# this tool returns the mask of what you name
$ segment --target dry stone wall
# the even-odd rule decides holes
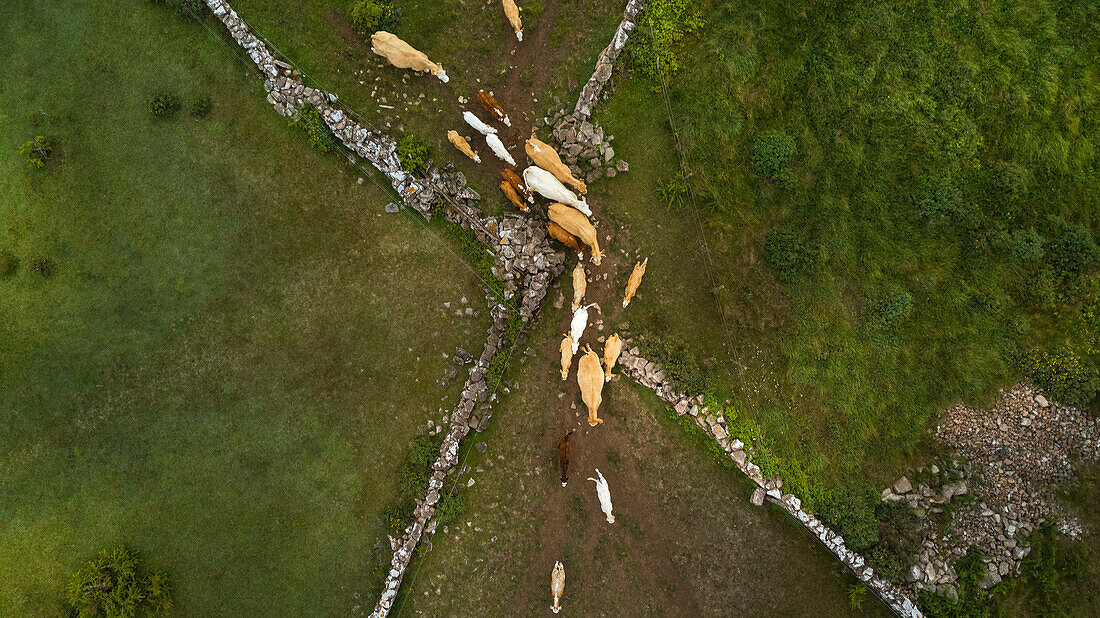
[[[750,500],[758,506],[769,500],[786,511],[812,533],[861,581],[874,592],[896,613],[907,618],[922,618],[923,614],[916,606],[905,590],[878,576],[861,555],[848,549],[843,538],[825,525],[811,513],[803,509],[799,498],[782,490],[782,479],[767,479],[759,466],[753,463],[751,448],[729,433],[729,428],[721,412],[708,409],[703,403],[703,396],[677,392],[669,382],[662,366],[642,357],[638,348],[633,346],[631,341],[625,341],[619,360],[623,373],[651,389],[681,415],[690,414],[705,432],[713,436],[738,469],[757,485]]]

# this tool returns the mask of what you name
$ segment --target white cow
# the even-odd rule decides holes
[[[615,520],[612,510],[613,509],[608,483],[597,467],[596,472],[599,478],[597,479],[589,477],[587,480],[595,482],[598,496],[601,505],[601,509],[606,516],[609,524],[613,524]]]
[[[464,120],[473,128],[483,135],[496,134],[497,130],[481,121],[478,117],[471,112],[467,111],[463,113]]]
[[[510,165],[515,166],[516,162],[515,161],[499,138],[495,133],[490,133],[485,136],[486,141],[490,148],[497,157],[505,161]]]
[[[596,305],[594,303],[587,306],[580,306],[574,313],[571,321],[570,332],[570,336],[572,340],[572,350],[575,355],[579,347],[579,342],[587,325],[588,317],[588,309]]]
[[[592,212],[585,201],[580,199],[571,191],[564,186],[553,174],[536,166],[529,166],[523,172],[523,180],[528,187],[554,202],[559,202],[573,207],[588,216],[592,216]]]

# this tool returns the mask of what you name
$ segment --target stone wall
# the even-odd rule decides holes
[[[611,41],[598,57],[594,72],[582,90],[574,109],[573,116],[579,119],[585,119],[589,117],[604,87],[611,78],[614,63],[624,48],[634,27],[637,16],[645,5],[645,0],[628,0],[622,19]]]
[[[922,613],[903,589],[876,575],[863,557],[847,548],[843,538],[825,525],[812,514],[802,508],[798,497],[782,491],[782,479],[767,479],[758,465],[753,463],[751,447],[730,435],[727,423],[720,411],[712,411],[703,405],[703,396],[677,392],[669,383],[662,367],[641,357],[639,349],[628,340],[624,345],[619,361],[622,372],[653,391],[681,415],[690,414],[704,431],[713,436],[738,469],[757,485],[751,499],[753,504],[762,505],[765,500],[773,502],[797,520],[825,545],[855,576],[874,592],[896,613],[907,618],[923,618]]]

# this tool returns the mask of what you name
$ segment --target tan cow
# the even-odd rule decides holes
[[[577,255],[579,260],[583,260],[583,252],[576,237],[566,231],[559,225],[552,221],[547,221],[547,230],[551,237],[562,243],[567,247],[573,250]]]
[[[556,561],[552,574],[551,588],[553,599],[553,604],[551,607],[552,612],[556,614],[561,610],[560,600],[564,592],[566,578],[563,564],[560,561]]]
[[[385,58],[395,67],[405,69],[411,69],[418,72],[429,72],[445,83],[450,81],[442,66],[433,62],[423,53],[415,49],[392,33],[379,30],[371,36],[372,51],[376,54]]]
[[[530,209],[529,208],[526,203],[522,201],[513,188],[507,181],[502,180],[500,184],[500,188],[510,202],[520,210],[526,212]]]
[[[514,0],[502,0],[503,8],[507,18],[513,28],[518,40],[522,42],[522,25],[519,13],[519,9]]]
[[[583,195],[587,192],[585,183],[573,176],[571,170],[563,164],[557,152],[550,146],[533,136],[525,144],[525,151],[530,159],[541,168],[549,172],[560,181],[572,185]]]
[[[636,293],[646,269],[648,258],[643,261],[636,263],[628,281],[623,301],[623,308],[627,307]]]
[[[592,251],[591,262],[598,266],[602,262],[603,253],[599,247],[596,231],[585,215],[579,211],[563,204],[557,203],[551,203],[548,207],[548,214],[551,221],[557,224],[567,232],[577,237],[590,247]]]
[[[621,337],[616,333],[607,338],[603,355],[605,370],[605,382],[609,382],[612,378],[612,371],[621,353],[622,347]]]
[[[602,389],[604,384],[603,373],[599,357],[589,346],[586,353],[580,359],[578,365],[577,381],[581,391],[582,399],[589,411],[588,422],[591,427],[603,422],[598,416],[598,409],[602,402]]]
[[[586,278],[584,270],[580,262],[578,262],[572,274],[573,295],[573,299],[571,307],[575,312],[580,306],[586,291]]]
[[[520,195],[530,203],[534,203],[533,195],[531,191],[524,182],[521,177],[512,170],[504,167],[501,171],[501,175],[503,179],[512,185],[516,193]]]
[[[512,126],[508,116],[492,94],[482,89],[477,92],[477,99],[484,109],[500,122],[507,126]]]
[[[570,334],[565,334],[560,346],[561,362],[561,377],[562,381],[567,380],[574,353],[574,341]]]
[[[456,131],[450,130],[447,134],[448,140],[461,152],[477,163],[482,162],[477,152],[471,148],[467,140]]]

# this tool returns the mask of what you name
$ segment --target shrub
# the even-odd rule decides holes
[[[639,18],[641,28],[639,34],[631,38],[631,61],[633,68],[647,78],[663,84],[680,69],[680,65],[678,53],[682,39],[688,34],[696,32],[703,26],[704,21],[692,2],[688,0],[650,0]]]
[[[1060,230],[1060,235],[1050,244],[1049,253],[1050,261],[1062,277],[1071,278],[1087,275],[1095,269],[1100,258],[1100,252],[1090,231],[1084,226],[1079,223],[1067,222],[1059,217],[1050,217]]]
[[[658,198],[668,206],[678,208],[683,206],[685,201],[688,197],[688,188],[686,182],[679,176],[674,176],[663,182],[659,181],[656,185],[656,190]]]
[[[206,117],[210,112],[212,104],[210,97],[206,96],[202,96],[192,100],[189,106],[189,110],[192,117],[199,118]]]
[[[1041,234],[1033,228],[1029,228],[1026,230],[1016,230],[1010,236],[1008,243],[1008,248],[1014,258],[1019,261],[1024,262],[1037,262],[1043,258],[1044,254],[1043,246],[1044,240]]]
[[[396,6],[392,0],[357,0],[350,6],[351,25],[362,34],[369,35],[379,30],[393,30],[397,22]]]
[[[410,499],[421,496],[427,489],[432,472],[432,465],[438,456],[440,446],[442,442],[442,436],[437,437],[423,434],[416,437],[412,442],[406,456],[406,460],[398,470],[398,490],[403,498]]]
[[[639,346],[644,357],[663,366],[667,379],[677,390],[692,396],[709,393],[714,390],[714,383],[708,372],[698,363],[695,356],[684,343],[667,337],[657,336],[647,336],[639,339]]]
[[[913,511],[906,504],[898,502],[880,502],[875,507],[879,540],[875,547],[875,559],[872,564],[885,578],[897,581],[906,568],[913,563],[922,543],[921,521]]]
[[[468,500],[465,492],[460,492],[456,494],[444,494],[436,505],[435,516],[438,526],[442,526],[447,525],[458,519],[466,509],[468,505]]]
[[[784,132],[777,130],[773,130],[765,133],[755,142],[752,153],[751,160],[753,166],[756,171],[767,178],[785,184],[789,179],[789,171],[787,167],[796,152],[796,144],[794,138]]]
[[[878,299],[873,303],[873,310],[872,325],[884,328],[894,328],[911,313],[913,304],[911,294],[906,290],[900,289],[889,292]]]
[[[776,228],[769,232],[765,241],[765,259],[778,273],[780,280],[789,283],[793,283],[799,275],[812,267],[812,259],[800,235],[794,231]]]
[[[188,16],[196,16],[204,5],[203,0],[147,0],[151,3],[156,4],[163,4],[172,8],[181,15]]]
[[[848,547],[854,551],[863,553],[878,543],[878,524],[875,518],[875,505],[878,501],[878,496],[872,488],[846,485],[827,492],[823,498],[819,510],[819,517],[843,537]]]
[[[55,267],[52,261],[44,257],[36,257],[31,260],[32,269],[37,273],[44,278],[51,278],[55,272]]]
[[[167,613],[172,607],[171,592],[165,572],[157,572],[148,577],[143,577],[139,571],[141,564],[137,553],[121,546],[114,549],[104,550],[93,560],[89,561],[70,578],[67,590],[67,600],[78,616],[135,616],[139,614],[157,616]]]
[[[994,165],[991,181],[993,195],[997,199],[1010,202],[1015,201],[1027,192],[1027,172],[1025,168],[1016,164],[1007,162],[1001,162]]]
[[[426,172],[430,162],[431,151],[429,142],[423,137],[412,135],[406,135],[397,143],[397,156],[405,169],[415,174],[422,175]]]
[[[1094,399],[1100,390],[1100,374],[1095,367],[1067,347],[1062,347],[1051,352],[1031,350],[1024,357],[1024,371],[1030,376],[1037,386],[1057,402],[1072,405],[1085,405]]]
[[[149,102],[150,110],[153,116],[157,118],[165,118],[173,116],[180,110],[180,102],[177,96],[169,93],[162,93],[151,98]]]
[[[40,168],[44,167],[54,149],[53,141],[43,135],[39,135],[24,143],[18,149],[20,154],[26,159],[28,166],[35,168]]]
[[[916,198],[916,204],[920,217],[930,221],[952,217],[966,207],[960,191],[950,178],[946,176],[938,176],[923,179]]]
[[[295,117],[291,121],[291,126],[304,130],[307,134],[310,145],[323,153],[331,152],[335,147],[336,139],[316,108],[312,106],[305,106],[299,110]]]
[[[403,504],[393,504],[387,507],[382,513],[382,524],[389,534],[396,537],[400,536],[410,521],[411,521],[413,509],[411,504]]]

